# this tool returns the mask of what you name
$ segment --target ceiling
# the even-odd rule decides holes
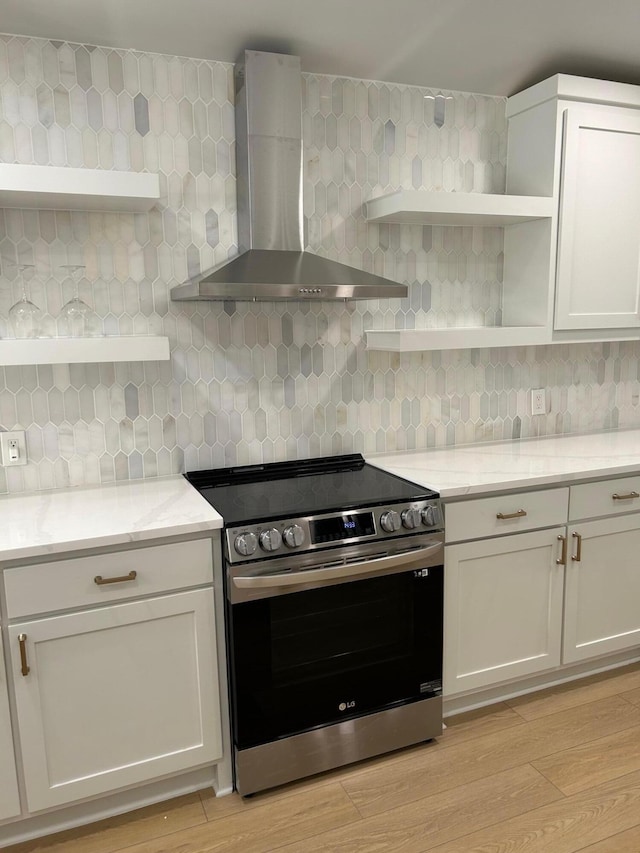
[[[640,30],[640,2],[636,0],[483,0],[178,0],[6,0],[2,0],[0,25],[8,33],[234,62],[244,47],[300,54],[304,71],[414,84],[428,87],[502,95],[508,95],[558,72],[640,84],[638,37]]]

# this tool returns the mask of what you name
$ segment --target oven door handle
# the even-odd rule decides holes
[[[424,560],[443,549],[442,543],[438,542],[428,546],[394,555],[376,558],[355,563],[349,563],[329,568],[310,569],[297,572],[276,573],[269,575],[245,576],[239,576],[232,578],[235,587],[249,589],[287,586],[366,575],[373,575],[386,570],[417,566],[424,568]]]

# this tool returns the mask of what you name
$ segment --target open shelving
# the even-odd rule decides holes
[[[157,336],[107,336],[91,338],[48,338],[26,339],[0,339],[0,366],[77,363],[155,361],[169,360],[170,355],[169,342],[167,337]]]
[[[365,202],[365,215],[368,222],[385,223],[477,226],[502,226],[552,217],[554,200],[550,197],[411,190],[400,190]]]
[[[159,178],[157,174],[125,171],[13,164],[2,163],[0,167],[0,208],[101,211],[112,212],[148,212],[160,198]]]
[[[451,349],[528,346],[550,343],[549,333],[547,327],[525,326],[490,326],[488,327],[458,327],[392,330],[375,330],[366,332],[366,347],[370,350],[398,352],[429,351]]]
[[[124,171],[1,163],[0,168],[0,208],[110,212],[148,212],[160,198],[159,176],[155,174]],[[62,338],[6,339],[0,340],[0,366],[50,364],[169,360],[170,354],[168,338],[159,336],[107,336],[92,338]]]
[[[556,202],[552,197],[435,191],[400,190],[364,203],[367,222],[470,227],[503,227],[505,231],[505,282],[509,275],[528,276],[534,282],[544,269],[545,237],[555,213]],[[512,326],[464,327],[387,330],[367,330],[366,345],[369,350],[400,352],[539,345],[551,343],[551,330],[544,319],[544,307],[536,303],[533,310],[519,310],[514,313]]]

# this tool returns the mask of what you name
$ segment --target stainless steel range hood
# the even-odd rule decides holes
[[[302,122],[300,57],[255,51],[245,51],[244,60],[235,66],[236,106],[236,145],[239,255],[172,289],[171,300],[231,300],[256,301],[326,299],[369,299],[407,296],[407,286],[304,251],[302,205]]]

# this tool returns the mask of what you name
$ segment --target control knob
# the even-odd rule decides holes
[[[295,548],[301,546],[304,540],[304,533],[302,527],[297,524],[288,526],[284,529],[283,534],[285,545],[290,548]]]
[[[280,532],[275,528],[271,528],[261,532],[259,538],[260,545],[263,550],[270,552],[277,550],[281,546],[282,538]]]
[[[424,525],[429,526],[434,526],[440,524],[440,517],[439,508],[435,505],[430,505],[425,508],[422,512],[422,521]]]
[[[239,534],[235,539],[234,544],[235,551],[242,556],[247,556],[251,555],[256,551],[257,545],[257,538],[255,534],[251,532]]]
[[[409,529],[413,529],[419,526],[421,522],[421,512],[416,509],[407,509],[402,512],[402,523],[405,528]]]
[[[394,510],[383,512],[380,518],[380,522],[382,529],[386,532],[392,533],[398,530],[401,525],[401,520],[399,514]]]

